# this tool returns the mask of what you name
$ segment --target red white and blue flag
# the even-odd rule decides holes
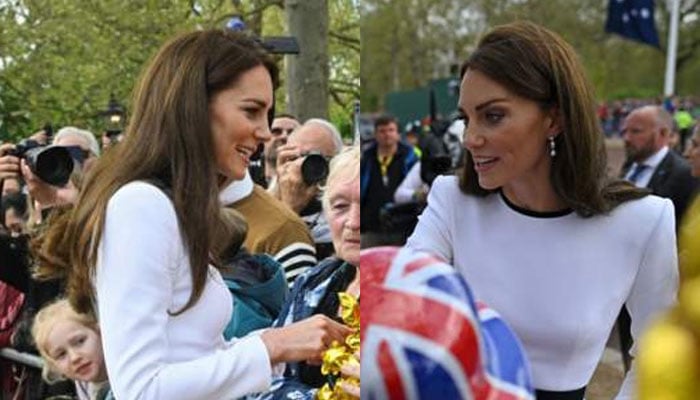
[[[390,247],[367,249],[360,254],[362,294],[361,309],[362,376],[361,395],[364,400],[433,399],[486,399],[497,400],[534,399],[529,370],[521,345],[511,330],[494,311],[483,305],[476,305],[469,287],[453,267],[428,254]]]

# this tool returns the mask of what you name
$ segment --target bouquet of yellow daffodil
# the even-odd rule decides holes
[[[357,365],[358,361],[354,354],[360,351],[360,311],[358,299],[346,293],[342,292],[338,294],[340,301],[341,315],[343,320],[346,325],[353,329],[353,333],[350,334],[343,343],[334,342],[324,353],[321,373],[329,378],[330,383],[326,383],[317,393],[317,399],[322,400],[351,400],[355,398],[347,394],[340,388],[343,383],[359,386],[360,382],[358,378],[342,377],[340,375],[341,370],[344,366]]]

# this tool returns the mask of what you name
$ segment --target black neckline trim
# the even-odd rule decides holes
[[[568,208],[556,211],[539,212],[523,208],[516,205],[509,200],[502,190],[498,191],[500,196],[508,207],[517,213],[536,218],[557,218],[565,216],[571,214],[574,209]]]

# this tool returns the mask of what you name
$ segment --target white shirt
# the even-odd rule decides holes
[[[574,390],[587,385],[601,356],[610,331],[622,306],[626,302],[632,321],[631,329],[633,338],[637,338],[652,317],[674,305],[678,283],[678,275],[673,205],[670,200],[649,196],[622,204],[607,215],[582,218],[573,213],[553,218],[540,218],[526,215],[511,208],[498,193],[483,198],[462,194],[456,177],[438,177],[432,186],[427,206],[406,246],[416,249],[431,252],[452,263],[471,286],[477,299],[482,300],[503,316],[522,341],[532,367],[533,383],[539,389],[558,391]],[[631,383],[625,382],[627,391]]]
[[[643,188],[647,187],[656,169],[670,150],[666,145],[655,153],[643,161],[641,164],[647,166],[638,176],[634,184],[638,187]],[[633,163],[627,173],[625,179],[629,180],[638,163]]]
[[[430,187],[421,180],[421,162],[419,161],[415,163],[394,193],[394,200],[396,204],[408,203],[415,200],[414,195],[417,190],[421,189],[427,193]]]
[[[258,335],[230,342],[224,341],[222,333],[232,314],[232,298],[218,271],[211,267],[200,299],[188,310],[178,315],[168,314],[180,310],[189,298],[192,288],[189,259],[182,240],[174,208],[168,197],[153,185],[143,182],[132,182],[119,189],[108,202],[104,228],[98,249],[97,272],[95,279],[98,310],[106,366],[112,391],[117,399],[235,399],[247,393],[265,390],[270,384],[271,365],[266,348]]]

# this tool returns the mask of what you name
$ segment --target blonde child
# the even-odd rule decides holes
[[[77,313],[64,298],[42,308],[37,314],[32,327],[32,334],[38,350],[45,361],[43,376],[48,381],[55,380],[58,376],[73,380],[76,385],[76,391],[80,400],[100,400],[112,398],[109,389],[101,342],[99,327],[96,320],[90,315]]]

